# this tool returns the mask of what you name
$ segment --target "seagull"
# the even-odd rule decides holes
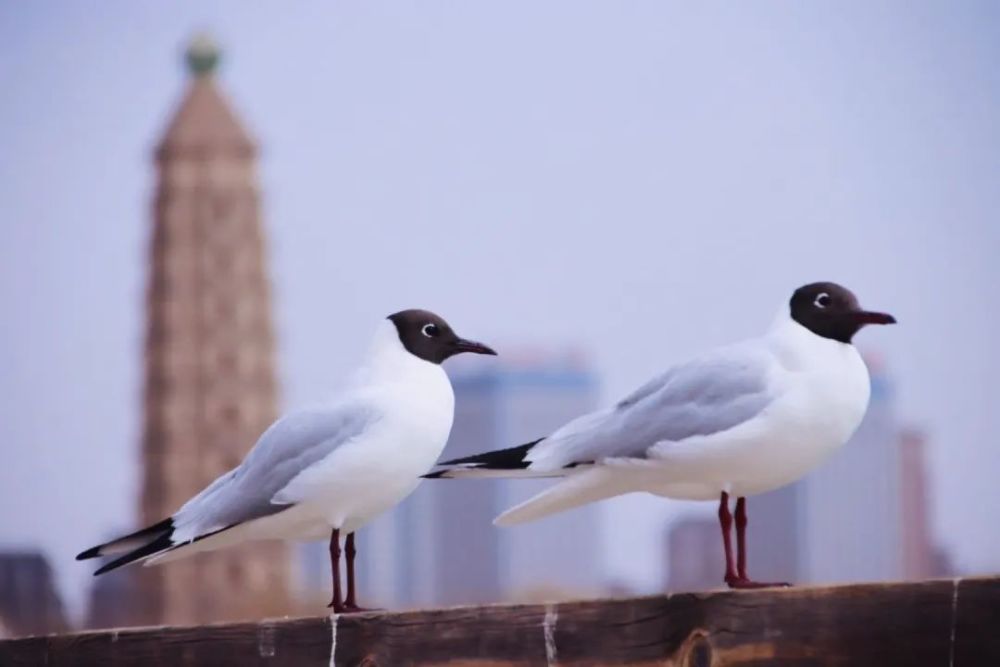
[[[426,310],[405,310],[389,316],[378,326],[368,356],[346,392],[325,406],[284,415],[264,432],[241,464],[218,478],[168,518],[143,529],[79,553],[77,560],[123,554],[96,570],[98,575],[134,562],[163,563],[199,552],[257,539],[329,540],[333,586],[331,606],[336,614],[363,610],[356,603],[353,532],[409,495],[441,455],[452,427],[455,395],[441,362],[459,353],[497,354],[485,344],[459,338],[444,319]],[[347,595],[342,601],[340,577],[340,532],[346,533]]]
[[[500,515],[494,522],[501,526],[519,524],[592,502],[632,492],[645,492],[672,499],[717,500],[725,554],[725,583],[732,588],[756,588],[773,585],[754,581],[746,574],[746,497],[790,484],[814,469],[851,437],[867,409],[871,387],[868,370],[851,340],[864,325],[896,323],[891,315],[862,309],[852,291],[832,282],[818,282],[798,288],[764,336],[719,349],[672,367],[614,405],[577,418],[547,436],[523,445],[443,462],[427,478],[504,477],[554,477],[563,480]],[[729,496],[735,496],[736,560],[731,543],[733,516],[729,508]]]

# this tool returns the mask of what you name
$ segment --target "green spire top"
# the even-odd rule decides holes
[[[214,39],[207,33],[198,33],[191,39],[185,52],[185,58],[189,72],[196,77],[211,75],[216,68],[221,55],[218,46]]]

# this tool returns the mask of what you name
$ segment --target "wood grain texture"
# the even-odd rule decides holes
[[[733,592],[726,591],[542,605],[464,607],[424,611],[268,621],[217,626],[144,628],[0,641],[0,666],[11,667],[21,665],[153,665],[330,665],[335,642],[335,666],[447,665],[451,666],[526,665],[590,666],[595,665],[672,665],[681,667],[839,665],[857,667],[893,665],[975,667],[1000,664],[1000,578]]]
[[[218,665],[328,665],[331,645],[330,619],[324,618],[309,618],[187,627],[148,627],[53,636],[0,642],[0,663],[3,667],[28,666],[80,666],[103,665],[114,666],[147,665],[151,667]]]
[[[1000,577],[990,579],[968,579],[955,582],[954,603],[955,618],[953,656],[955,666],[976,665],[1000,666]]]

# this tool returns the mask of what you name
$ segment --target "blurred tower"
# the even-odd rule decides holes
[[[274,346],[256,170],[256,147],[218,89],[213,75],[220,54],[207,38],[195,38],[185,55],[192,81],[155,153],[159,181],[155,199],[147,303],[148,326],[145,350],[145,415],[143,449],[144,474],[141,505],[143,525],[156,522],[176,511],[183,502],[221,474],[235,466],[277,414]],[[283,544],[263,543],[189,558],[163,566],[141,570],[139,586],[143,623],[194,623],[243,617],[286,609],[288,558]]]

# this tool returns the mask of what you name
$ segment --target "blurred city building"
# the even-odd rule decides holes
[[[110,572],[93,579],[89,591],[85,614],[82,627],[89,629],[96,629],[127,626],[135,623],[142,618],[144,606],[138,587],[142,568],[134,567],[125,567]],[[108,533],[105,539],[110,539],[128,532],[126,528]],[[116,554],[100,558],[100,564],[95,564],[95,568],[117,558]]]
[[[926,467],[926,437],[921,431],[906,427],[899,436],[899,444],[901,487],[901,542],[902,576],[911,580],[950,576],[954,574],[954,568],[949,555],[932,536],[929,511],[933,505]]]
[[[145,358],[145,408],[141,518],[143,526],[162,520],[221,474],[235,466],[276,416],[277,396],[269,288],[254,144],[219,88],[214,76],[219,54],[208,38],[195,38],[186,54],[191,78],[185,95],[156,150],[157,180],[150,251]],[[134,623],[196,623],[284,612],[289,564],[284,544],[262,543],[139,570],[137,590],[141,600]]]
[[[600,593],[602,548],[599,511],[594,504],[514,528],[497,528],[491,523],[498,514],[552,484],[553,480],[481,480],[429,480],[396,509],[359,532],[359,577],[368,601],[392,607],[569,598]],[[593,408],[597,397],[597,377],[578,353],[541,350],[511,352],[509,346],[498,360],[465,362],[460,358],[448,364],[456,396],[455,422],[443,457],[450,458],[520,444],[537,438]],[[328,575],[323,544],[309,545],[304,554],[307,587],[322,590]]]
[[[63,606],[55,585],[53,572],[47,559],[38,551],[0,551],[0,638],[42,634],[65,631],[67,627]]]
[[[722,573],[724,568],[723,552],[719,522],[713,517],[684,517],[669,523],[666,532],[666,591],[701,591],[723,587]]]
[[[815,583],[890,580],[912,577],[942,576],[947,573],[947,558],[931,540],[922,435],[901,427],[896,416],[893,387],[879,360],[868,357],[872,389],[868,411],[853,438],[818,469],[795,484],[749,499],[748,557],[750,574],[758,580]],[[667,530],[667,581],[669,590],[692,590],[720,587],[724,566],[719,525],[714,518],[690,518],[675,522]]]
[[[90,588],[83,627],[90,629],[99,629],[119,627],[134,624],[143,612],[143,604],[137,588],[139,574],[141,570],[136,567],[126,567],[106,574],[96,578]]]

